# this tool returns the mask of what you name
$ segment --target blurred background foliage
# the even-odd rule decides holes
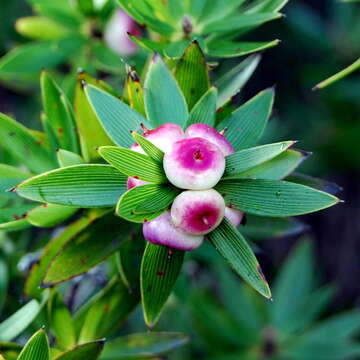
[[[258,298],[225,268],[215,261],[207,247],[191,255],[186,267],[186,274],[179,279],[176,292],[169,301],[167,314],[160,324],[160,328],[192,333],[192,345],[179,351],[176,358],[237,359],[256,359],[260,357],[276,359],[343,359],[352,354],[359,354],[359,346],[350,340],[359,328],[360,320],[356,310],[360,305],[360,266],[358,242],[360,238],[360,158],[358,154],[360,127],[360,76],[358,72],[323,90],[312,91],[313,86],[353,62],[360,54],[360,4],[333,0],[292,0],[285,8],[286,18],[268,24],[251,33],[251,41],[281,39],[281,44],[264,52],[256,71],[238,97],[239,101],[246,100],[264,88],[275,85],[277,89],[275,109],[265,142],[293,138],[297,139],[301,148],[315,153],[305,164],[307,173],[333,181],[345,188],[341,196],[347,203],[306,217],[308,240],[298,243],[300,234],[273,239],[267,239],[257,244],[257,254],[274,289],[275,304],[267,304],[265,299]],[[1,257],[0,262],[0,292],[6,288],[6,279],[12,279],[0,318],[4,319],[17,309],[26,274],[32,261],[32,252],[47,243],[49,234],[38,229],[32,229],[27,232],[11,233],[12,241],[0,232]],[[22,84],[12,81],[2,81],[0,88],[0,111],[15,116],[18,121],[34,128],[40,128],[39,114],[41,107],[38,81]],[[72,52],[68,54],[70,66],[61,65],[57,70],[58,78],[71,96],[71,77],[79,66],[111,83],[117,90],[121,90],[125,76],[125,66],[116,54],[109,54],[110,62],[103,63],[101,58],[90,62],[78,58]],[[18,18],[32,15],[32,9],[25,0],[0,1],[0,56],[17,46],[31,41],[18,34],[14,25]],[[62,292],[67,303],[75,309],[96,290],[103,286],[108,275],[114,272],[110,265],[110,270],[103,267],[68,285]],[[145,330],[140,312],[136,310],[121,333]],[[239,63],[239,57],[221,61],[213,73],[214,79]],[[145,54],[141,52],[126,61],[143,66]],[[45,317],[38,317],[28,332],[34,331],[46,322]],[[309,338],[319,343],[324,352],[323,357],[313,355],[316,348]],[[109,19],[113,9],[110,5],[103,19]],[[277,270],[285,261],[290,249],[294,249],[282,269]],[[9,267],[7,277],[3,265],[5,257]],[[295,283],[298,292],[292,292],[288,286]],[[336,318],[340,319],[337,327],[330,322]],[[0,159],[9,158],[8,154],[0,153]],[[336,315],[345,309],[347,315]],[[289,325],[283,318],[291,319]]]

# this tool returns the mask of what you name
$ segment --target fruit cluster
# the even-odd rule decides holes
[[[226,139],[223,134],[205,124],[194,124],[188,127],[185,132],[177,124],[167,123],[153,130],[143,128],[144,132],[143,136],[164,152],[163,168],[170,183],[184,191],[177,196],[172,204],[171,209],[153,220],[145,222],[143,226],[144,237],[150,242],[185,251],[194,249],[200,246],[204,240],[204,236],[216,228],[221,222],[225,216],[234,226],[238,226],[243,218],[243,213],[239,211],[226,206],[223,198],[213,187],[220,181],[225,169],[225,157],[235,152],[233,147]],[[128,189],[146,184],[143,180],[129,177],[127,183]],[[135,144],[130,149],[140,153],[145,153],[139,145]]]

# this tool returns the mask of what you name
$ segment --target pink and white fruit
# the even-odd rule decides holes
[[[137,52],[138,46],[132,42],[127,33],[129,33],[135,36],[140,36],[141,32],[139,28],[136,24],[134,20],[125,12],[121,10],[117,10],[113,15],[107,24],[104,33],[104,39],[106,43],[111,49],[117,53],[122,56],[130,56]]]
[[[197,123],[198,124],[193,124],[186,129],[185,134],[187,138],[199,137],[207,140],[219,147],[219,149],[223,152],[224,156],[227,156],[234,153],[235,151],[233,147],[229,141],[220,133],[217,130],[210,126],[205,124]]]
[[[204,235],[215,229],[223,219],[225,210],[225,203],[223,197],[215,190],[211,189],[209,190],[195,191],[191,190],[183,192],[175,198],[171,208],[171,218],[174,225],[183,232],[193,235]]]
[[[169,181],[174,185],[182,189],[201,190],[209,189],[216,185],[223,175],[225,168],[225,158],[221,150],[214,144],[202,138],[197,137],[180,140],[173,144],[171,151],[165,154],[163,164],[165,173]]]
[[[175,124],[171,123],[166,123],[153,130],[145,129],[143,135],[143,136],[153,143],[156,146],[165,153],[171,150],[173,143],[182,139],[185,137],[184,133],[181,127]],[[149,183],[147,182],[133,177],[129,177],[127,181],[127,188],[130,189],[134,187],[144,185]],[[144,150],[136,143],[131,146],[130,150],[140,153],[145,154]]]
[[[244,213],[240,211],[229,207],[225,207],[225,217],[236,227],[240,225],[243,219],[244,215]]]
[[[188,251],[193,250],[200,246],[203,241],[203,236],[199,236],[187,234],[181,231],[175,227],[171,220],[170,212],[167,211],[158,217],[151,221],[145,222],[143,225],[143,234],[146,240],[152,243],[184,251]]]
[[[161,150],[165,153],[170,151],[174,143],[185,138],[184,132],[180,126],[176,124],[170,123],[166,123],[156,128],[151,130],[145,128],[143,135],[146,138]],[[134,150],[141,147],[137,144],[134,144],[132,148]]]

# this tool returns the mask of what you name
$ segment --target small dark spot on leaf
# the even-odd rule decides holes
[[[156,275],[161,276],[165,275],[165,272],[160,270],[159,269],[156,273]]]
[[[12,137],[16,135],[16,132],[9,132],[8,135]]]

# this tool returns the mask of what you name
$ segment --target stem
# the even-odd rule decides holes
[[[321,89],[328,86],[337,81],[345,77],[351,73],[359,69],[360,69],[360,58],[357,60],[352,64],[346,68],[332,76],[316,85],[313,89],[314,90]]]

